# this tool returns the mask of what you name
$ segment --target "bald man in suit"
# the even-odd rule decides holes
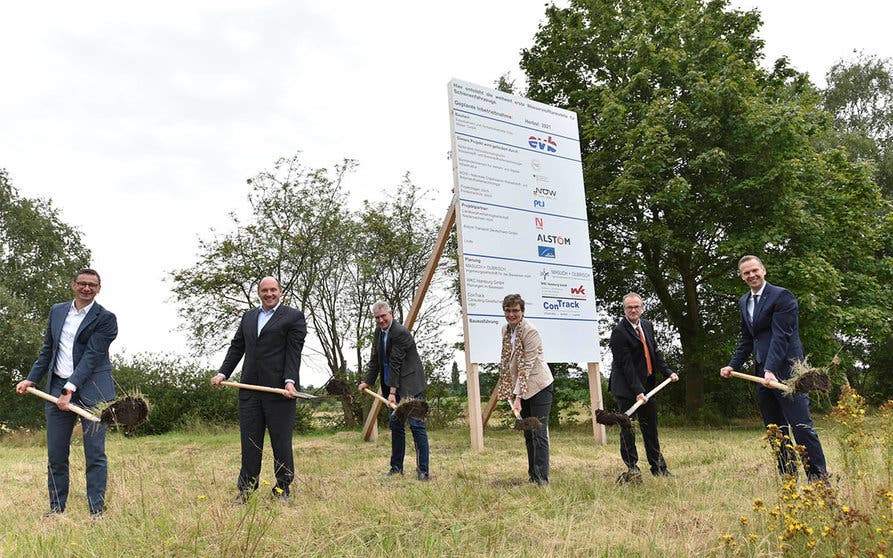
[[[292,436],[296,411],[295,398],[298,390],[301,355],[307,331],[305,318],[302,312],[281,303],[282,290],[278,280],[272,277],[265,277],[258,283],[258,294],[263,305],[244,314],[217,375],[210,382],[216,387],[231,375],[239,361],[245,356],[241,374],[241,382],[261,386],[285,388],[287,395],[240,389],[238,394],[241,443],[241,467],[237,482],[239,492],[238,501],[245,502],[250,494],[258,487],[261,468],[265,431],[269,431],[273,452],[276,483],[273,489],[273,496],[285,501],[289,496],[294,474],[294,466]]]

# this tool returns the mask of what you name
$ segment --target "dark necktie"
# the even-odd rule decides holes
[[[757,311],[757,307],[758,301],[760,295],[758,294],[752,294],[751,298],[753,302],[752,309],[750,317],[750,322],[753,323],[753,318]]]

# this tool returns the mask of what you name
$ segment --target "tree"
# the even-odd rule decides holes
[[[852,61],[841,60],[832,67],[826,75],[827,88],[823,91],[825,108],[834,115],[834,126],[838,134],[837,140],[857,160],[869,162],[874,165],[874,177],[888,199],[893,199],[893,61],[859,52]]]
[[[194,265],[171,273],[180,314],[197,353],[210,353],[225,345],[239,316],[257,303],[255,290],[258,279],[269,274],[281,280],[284,299],[303,309],[315,339],[305,345],[305,353],[318,347],[332,376],[349,382],[361,374],[372,329],[369,307],[377,297],[389,300],[399,321],[415,294],[435,238],[430,217],[419,205],[422,192],[407,177],[385,203],[365,203],[361,212],[350,213],[343,181],[357,163],[346,159],[331,172],[326,169],[307,170],[295,156],[277,161],[272,171],[264,171],[249,181],[249,214],[244,220],[231,213],[232,230],[200,241],[199,261]],[[429,372],[444,366],[447,351],[440,339],[440,329],[449,323],[441,317],[443,305],[436,296],[430,297],[418,323],[423,325],[420,342]],[[342,398],[345,425],[352,426],[362,412],[350,396]],[[351,378],[348,348],[356,349],[356,375]],[[200,298],[204,301],[200,306],[191,302]]]
[[[764,257],[771,278],[800,294],[807,348],[824,356],[837,350],[844,338],[878,310],[889,311],[890,300],[871,307],[890,288],[874,257],[883,240],[876,227],[889,214],[868,174],[833,150],[818,150],[815,140],[828,134],[828,119],[819,106],[820,95],[804,76],[789,68],[785,59],[778,60],[771,72],[759,68],[763,44],[756,36],[761,20],[755,11],[729,10],[727,1],[572,0],[567,8],[550,7],[531,48],[522,51],[522,66],[529,80],[529,97],[578,112],[597,295],[614,314],[621,314],[620,299],[627,290],[641,291],[654,305],[651,317],[670,324],[679,336],[687,413],[699,414],[705,402],[705,382],[716,382],[716,370],[727,361],[738,335],[737,299],[743,286],[735,274],[738,256],[751,252]],[[721,398],[730,382],[714,393]]]
[[[235,212],[231,213],[232,231],[199,241],[199,260],[194,266],[170,272],[179,314],[191,336],[190,343],[198,354],[209,354],[225,346],[239,316],[257,303],[256,286],[260,278],[271,274],[281,282],[284,300],[303,309],[333,260],[329,257],[335,235],[343,218],[342,209],[346,202],[341,182],[345,174],[354,167],[354,162],[349,160],[335,166],[332,179],[327,169],[307,169],[300,163],[298,155],[277,160],[272,171],[264,171],[248,181],[250,214],[244,224]],[[194,304],[194,300],[204,300],[204,304]]]
[[[396,320],[402,323],[413,301],[433,249],[438,230],[436,221],[421,205],[426,193],[413,183],[408,174],[386,202],[371,203],[366,201],[359,217],[361,265],[364,275],[370,279],[372,292],[376,298],[389,302]],[[442,258],[439,272],[435,276],[425,298],[425,302],[412,330],[430,381],[432,374],[443,369],[452,358],[450,347],[443,340],[443,330],[454,322],[451,312],[453,301],[448,292],[450,262]],[[371,340],[371,327],[364,333],[366,347]]]
[[[12,424],[27,424],[29,420],[39,421],[42,416],[42,406],[29,401],[27,407],[23,407],[23,398],[14,394],[12,386],[26,375],[41,346],[51,304],[72,298],[71,281],[77,270],[88,265],[91,253],[82,243],[81,234],[77,229],[63,222],[57,209],[48,200],[23,198],[12,184],[6,169],[0,169],[0,330],[4,332],[0,339],[0,421]]]
[[[888,201],[893,200],[893,61],[859,52],[853,60],[841,60],[826,73],[827,88],[823,91],[825,108],[833,114],[835,133],[829,143],[844,147],[852,159],[872,166],[872,176]],[[873,342],[862,337],[850,341],[854,348],[862,349],[862,354],[856,354],[857,372],[851,379],[853,385],[873,402],[880,403],[893,396],[893,384],[889,379],[890,362],[893,362],[893,337],[881,338]],[[890,248],[893,244],[888,240],[875,256],[880,262],[893,256]]]

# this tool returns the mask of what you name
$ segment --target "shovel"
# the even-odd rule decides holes
[[[596,422],[601,424],[608,425],[619,424],[624,428],[630,428],[631,424],[630,417],[637,409],[645,403],[645,401],[637,400],[628,410],[623,413],[609,412],[600,409],[596,411]],[[648,400],[673,380],[668,377],[653,389],[645,395],[647,401]]]
[[[149,404],[141,397],[128,396],[119,399],[104,408],[99,417],[75,404],[69,404],[69,410],[93,422],[108,425],[114,425],[132,428],[142,423],[148,418],[149,410]],[[58,398],[32,387],[27,387],[28,392],[53,403],[58,403]]]
[[[394,411],[398,418],[403,419],[407,417],[422,420],[427,416],[429,409],[428,403],[420,399],[404,399],[398,404],[391,403],[389,400],[378,393],[373,391],[368,388],[363,388],[364,392],[378,399]]]
[[[769,381],[768,386],[784,392],[787,396],[796,393],[809,393],[815,391],[827,392],[831,387],[831,380],[827,373],[821,370],[807,369],[807,370],[790,378],[787,383],[783,383],[775,381]],[[731,376],[747,380],[764,385],[764,378],[752,375],[731,371]]]
[[[270,387],[231,381],[221,381],[221,385],[235,388],[266,392],[271,393],[276,393],[288,397],[289,393],[285,388],[276,388]],[[295,395],[295,397],[303,399],[316,399],[317,396],[307,393],[298,391]]]
[[[69,404],[68,410],[77,414],[86,419],[97,423],[101,422],[101,419],[95,415],[79,406],[73,404]],[[33,387],[28,387],[27,391],[32,394],[55,404],[58,404],[58,398]]]
[[[528,431],[536,430],[542,427],[542,423],[538,417],[534,416],[526,418],[522,418],[519,412],[515,411],[511,400],[510,398],[506,400],[510,407],[516,419],[514,427],[515,430]]]

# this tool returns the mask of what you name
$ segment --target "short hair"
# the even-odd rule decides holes
[[[523,299],[520,294],[510,294],[505,296],[502,303],[502,306],[504,310],[509,307],[519,306],[522,312],[525,311],[525,303]]]
[[[741,265],[748,261],[755,260],[761,267],[766,268],[760,258],[754,255],[745,255],[739,259],[738,264],[739,269]]]
[[[278,288],[282,290],[281,282],[280,282],[278,278],[271,276],[264,276],[257,281],[257,290],[260,291],[260,284],[266,279],[271,278],[275,280]]]
[[[379,300],[371,305],[371,310],[373,315],[379,310],[384,309],[387,313],[392,313],[392,310],[389,304],[383,300]]]
[[[91,268],[83,268],[78,270],[72,280],[72,281],[76,281],[78,276],[83,275],[91,275],[96,277],[97,283],[101,285],[101,279],[99,273],[95,270]]]
[[[630,298],[635,297],[639,299],[641,301],[643,300],[641,296],[638,293],[634,292],[629,292],[622,298],[622,302],[623,302],[625,307],[625,301]]]

